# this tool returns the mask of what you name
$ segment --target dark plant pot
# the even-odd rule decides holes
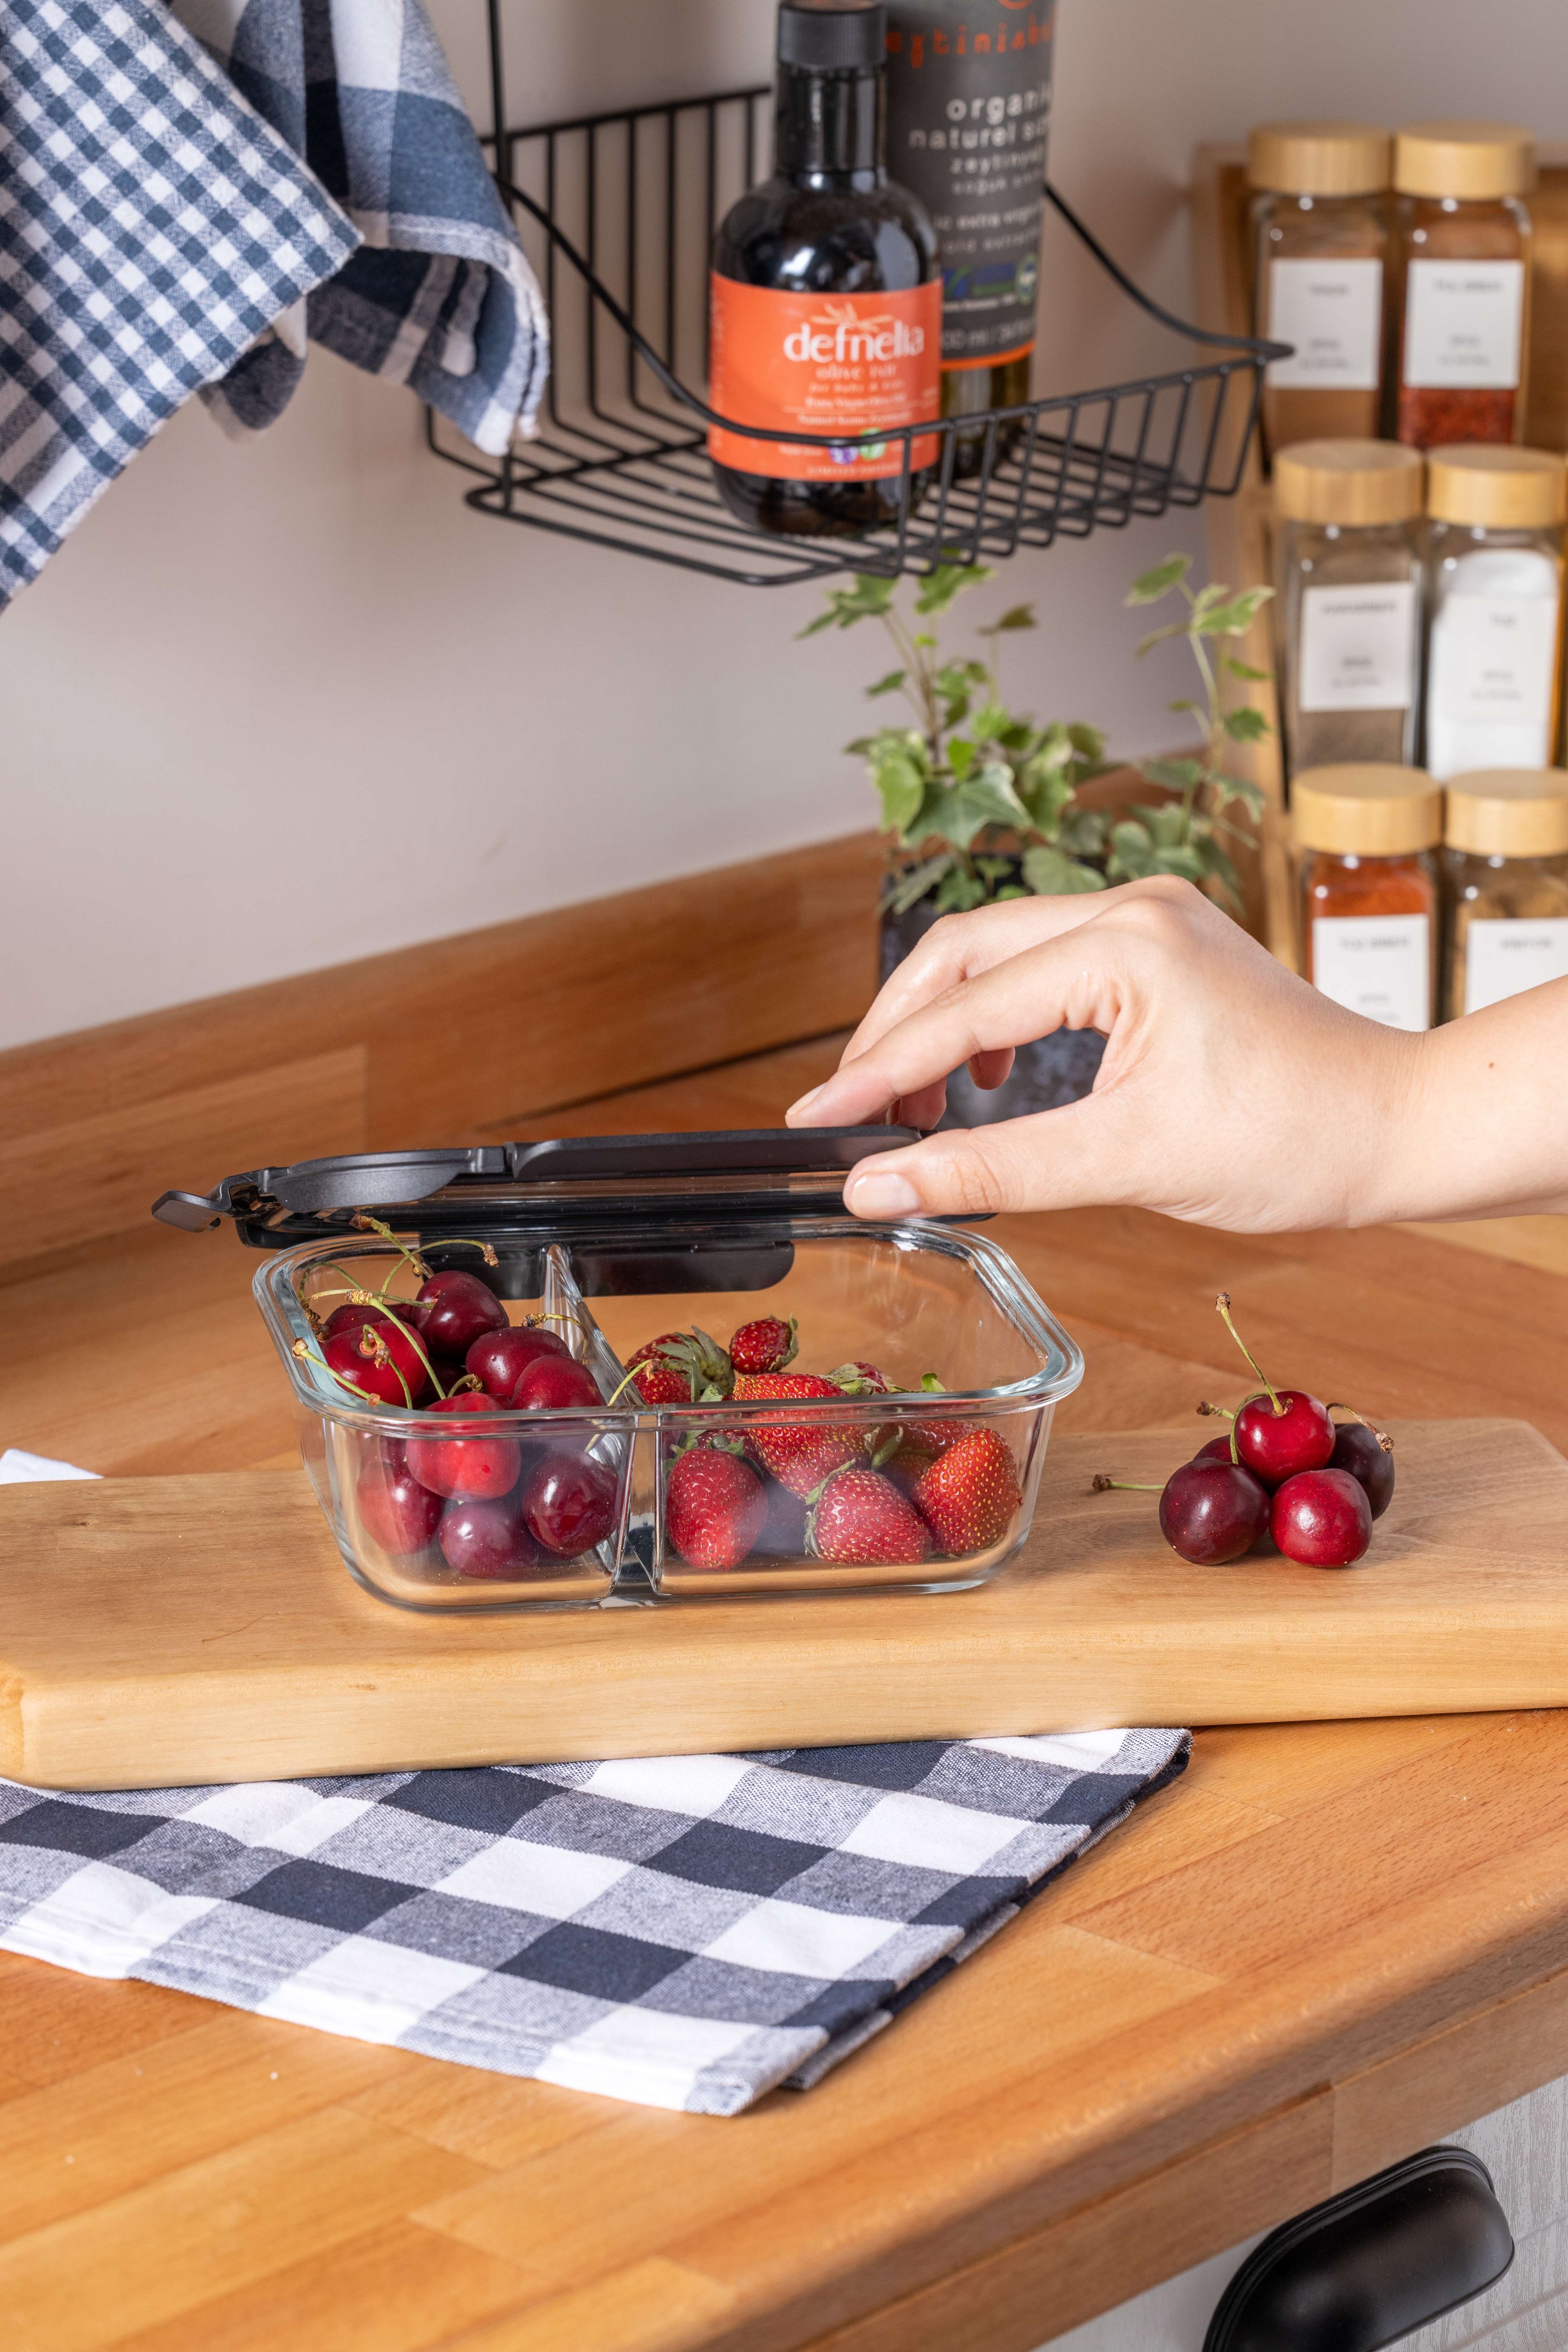
[[[1063,1106],[1091,1093],[1106,1042],[1098,1031],[1062,1029],[1017,1048],[1013,1073],[1001,1087],[989,1092],[977,1087],[964,1068],[947,1079],[948,1108],[941,1125],[946,1129],[973,1129]],[[939,918],[933,901],[921,900],[901,915],[886,912],[880,920],[880,976],[884,982]]]

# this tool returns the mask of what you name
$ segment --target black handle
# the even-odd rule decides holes
[[[1465,2149],[1440,2146],[1426,2149],[1286,2223],[1263,2241],[1232,2280],[1214,2314],[1203,2352],[1375,2352],[1481,2294],[1507,2272],[1515,2252],[1510,2228],[1486,2167]]]

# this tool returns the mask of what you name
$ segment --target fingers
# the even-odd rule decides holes
[[[1108,939],[1106,951],[1088,961],[1071,937],[1048,941],[972,978],[910,1013],[842,1067],[791,1114],[797,1124],[849,1125],[881,1119],[892,1105],[916,1103],[967,1061],[993,1069],[1003,1054],[1065,1025],[1109,1030],[1121,1003],[1120,958]]]
[[[985,1128],[933,1135],[921,1143],[861,1161],[845,1181],[845,1204],[857,1217],[882,1222],[918,1215],[972,1216],[1011,1211],[1060,1208],[1129,1199],[1138,1189],[1139,1171],[1131,1135],[1124,1145],[1121,1108],[1110,1097],[1091,1096],[1078,1103]]]

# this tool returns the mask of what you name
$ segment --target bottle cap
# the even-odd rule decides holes
[[[1453,778],[1447,786],[1447,814],[1445,838],[1449,847],[1479,856],[1532,857],[1568,855],[1568,772],[1559,769],[1474,771]]]
[[[1246,175],[1252,187],[1294,194],[1339,195],[1374,193],[1389,186],[1391,135],[1380,127],[1349,121],[1308,121],[1277,122],[1258,126],[1248,134]]]
[[[1394,185],[1402,193],[1422,197],[1485,200],[1526,193],[1537,184],[1536,144],[1532,132],[1520,127],[1492,121],[1434,121],[1405,125],[1394,136]]]
[[[1295,443],[1279,450],[1274,457],[1273,476],[1277,510],[1282,518],[1300,521],[1364,526],[1396,522],[1419,516],[1424,511],[1425,462],[1420,452],[1399,444],[1373,439],[1337,438]]]
[[[1443,838],[1443,791],[1424,770],[1390,763],[1348,763],[1315,767],[1299,772],[1289,788],[1292,834],[1299,847],[1335,854],[1363,856],[1407,855],[1436,845]]]
[[[1432,519],[1484,528],[1527,529],[1561,524],[1568,515],[1568,461],[1556,452],[1486,444],[1445,446],[1428,452],[1426,512]]]
[[[781,0],[778,16],[777,58],[781,64],[822,71],[877,71],[882,67],[886,47],[886,0]]]

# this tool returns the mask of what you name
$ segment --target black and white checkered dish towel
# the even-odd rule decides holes
[[[279,135],[252,110],[198,43],[154,0],[0,0],[0,607],[35,575],[90,504],[195,390],[226,373],[278,316],[337,271],[359,242],[359,233]]]
[[[1147,1730],[468,1769],[99,1795],[51,1794],[0,1780],[0,1947],[104,1978],[140,1978],[297,2023],[584,2091],[689,2112],[732,2116],[780,2084],[806,2089],[982,1945],[1141,1800],[1184,1769],[1191,1742],[1184,1730]],[[63,1474],[64,1465],[0,1456],[0,1479]]]
[[[360,368],[410,387],[490,455],[504,451],[514,432],[531,433],[548,368],[548,330],[542,297],[420,0],[173,0],[174,7],[256,108],[307,162],[365,240],[336,275],[203,397],[226,427],[240,433],[268,425],[282,412],[304,369],[306,334]]]

